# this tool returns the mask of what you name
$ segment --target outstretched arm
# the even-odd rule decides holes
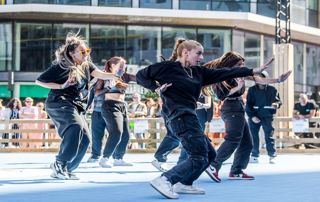
[[[279,83],[283,82],[291,75],[292,71],[291,70],[281,75],[277,78],[265,78],[258,76],[253,76],[253,79],[256,83],[264,85],[267,84]]]

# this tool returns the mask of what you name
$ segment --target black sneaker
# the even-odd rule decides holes
[[[57,161],[54,161],[56,162],[50,164],[50,168],[51,168],[53,172],[52,173],[50,176],[53,178],[65,180],[69,179],[69,176],[67,172],[66,165],[61,162]]]
[[[78,180],[81,179],[74,174],[75,173],[68,172],[67,175],[68,173],[69,180]]]

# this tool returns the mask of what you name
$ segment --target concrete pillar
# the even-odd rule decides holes
[[[294,52],[293,45],[291,44],[275,44],[274,47],[275,62],[274,69],[275,76],[277,76],[290,70],[294,71],[293,70],[294,64],[294,58],[293,60]],[[278,90],[282,99],[283,104],[281,108],[280,108],[278,112],[278,116],[292,116],[292,113],[294,105],[294,74],[292,73],[291,75],[286,82],[278,84],[275,84],[275,86]]]

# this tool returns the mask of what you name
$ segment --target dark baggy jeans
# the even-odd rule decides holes
[[[252,139],[247,122],[244,116],[244,112],[222,112],[222,119],[224,120],[226,129],[226,136],[223,138],[225,139],[217,151],[217,156],[215,160],[211,165],[215,167],[218,171],[221,167],[223,162],[229,158],[236,149],[237,151],[235,152],[233,164],[231,168],[231,173],[238,174],[242,172],[242,170],[246,168],[249,162],[250,155],[253,146]]]
[[[167,133],[166,135],[160,144],[154,156],[159,162],[166,162],[167,160],[167,156],[175,149],[180,145],[180,140],[177,136],[173,134],[168,126],[166,119],[164,119],[166,128],[167,129]],[[181,148],[181,150],[178,162],[177,161],[178,164],[187,159],[188,157],[188,155],[185,149]]]
[[[103,156],[108,158],[112,155],[114,159],[122,159],[126,151],[127,146],[129,139],[129,130],[127,112],[126,103],[117,101],[107,100],[102,103],[101,112],[106,124],[109,135],[103,152]]]
[[[92,158],[98,159],[101,155],[101,150],[103,138],[105,134],[106,124],[102,116],[101,112],[95,111],[93,111],[91,118],[91,122],[92,140],[92,148],[91,155],[92,153]]]
[[[57,156],[56,155],[56,160],[67,164],[67,171],[71,172],[76,169],[79,165],[85,154],[89,144],[89,131],[87,123],[85,119],[84,115],[80,114],[77,107],[67,100],[60,100],[52,102],[46,102],[46,110],[54,124],[57,129],[57,131],[62,140],[61,141],[59,152]]]
[[[273,137],[274,131],[274,129],[272,125],[273,119],[273,117],[269,117],[267,118],[260,118],[259,117],[260,121],[259,123],[254,123],[250,117],[249,119],[249,123],[250,131],[252,135],[253,141],[253,147],[252,154],[250,154],[254,157],[259,157],[259,150],[260,146],[259,133],[260,127],[262,126],[264,133],[265,141],[266,145],[266,149],[269,156],[272,157],[276,156],[275,142],[275,138]]]
[[[213,161],[216,155],[216,153],[209,140],[204,134],[201,127],[198,119],[196,115],[188,114],[184,114],[170,121],[169,121],[168,125],[174,134],[178,136],[184,148],[188,154],[188,159],[177,165],[168,171],[162,174],[173,184],[180,182],[186,185],[192,185],[193,183],[209,165],[209,162]]]

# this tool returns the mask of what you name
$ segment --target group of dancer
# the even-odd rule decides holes
[[[214,181],[221,182],[218,172],[223,162],[237,149],[229,176],[232,179],[253,179],[253,176],[246,175],[243,171],[248,164],[252,147],[252,138],[246,121],[244,117],[244,106],[241,96],[245,91],[244,80],[250,79],[263,84],[284,82],[292,72],[287,72],[276,79],[264,79],[258,76],[261,72],[267,68],[268,64],[252,69],[244,67],[244,58],[236,52],[228,52],[221,57],[209,62],[203,66],[198,65],[203,59],[204,47],[198,42],[193,40],[177,39],[171,58],[149,66],[139,71],[135,78],[138,84],[159,94],[163,102],[162,113],[168,133],[165,138],[167,143],[172,145],[158,155],[169,152],[181,143],[185,153],[178,164],[150,182],[152,187],[167,198],[174,199],[179,198],[179,194],[204,194],[205,190],[193,186],[193,183],[205,170]],[[129,138],[126,105],[124,99],[124,94],[128,85],[124,79],[125,60],[119,57],[117,61],[106,65],[105,71],[100,70],[90,61],[90,49],[83,38],[73,34],[68,34],[66,41],[56,52],[56,58],[50,68],[40,75],[36,82],[42,86],[51,89],[46,102],[46,110],[53,121],[62,140],[59,152],[54,163],[51,163],[52,177],[60,179],[78,179],[73,172],[79,165],[89,145],[89,130],[84,118],[86,97],[90,97],[91,85],[95,88],[96,99],[101,99],[95,107],[99,107],[96,121],[104,121],[105,126],[100,128],[107,128],[109,135],[103,154],[99,164],[104,167],[110,167],[110,157],[115,158],[114,165],[132,165],[122,160]],[[226,124],[226,133],[225,140],[216,153],[209,139],[204,133],[204,128],[200,122],[196,112],[197,102],[203,88],[212,88],[219,98],[224,101],[222,109],[222,117]],[[99,144],[96,156],[92,156],[93,161],[98,161],[101,148],[101,137],[92,141]],[[95,85],[89,84],[93,77],[99,79]]]

